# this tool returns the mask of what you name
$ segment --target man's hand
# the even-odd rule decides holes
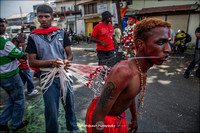
[[[59,58],[53,61],[53,66],[58,68],[62,65],[64,65],[64,63],[62,59]]]
[[[114,42],[114,45],[115,49],[118,49],[118,44],[115,40]]]
[[[27,60],[28,56],[27,52],[26,54],[25,52],[22,57],[22,59]]]
[[[131,121],[132,122],[130,122],[128,127],[130,128],[128,132],[131,133],[133,130],[134,132],[135,133],[136,133],[138,128],[137,120],[137,116],[135,116],[134,120],[132,117]]]
[[[65,59],[64,61],[65,67],[64,68],[65,70],[69,69],[69,68],[71,65],[72,61]]]
[[[107,47],[107,45],[104,41],[100,41],[100,45],[101,44],[105,47]]]

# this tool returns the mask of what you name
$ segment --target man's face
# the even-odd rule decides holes
[[[52,17],[50,13],[46,13],[38,12],[38,20],[40,23],[42,28],[49,28],[50,27],[53,20],[53,15]]]
[[[6,34],[5,33],[6,27],[6,23],[0,23],[0,35]]]
[[[168,59],[169,54],[171,51],[171,49],[169,43],[169,38],[168,34],[170,31],[170,29],[165,27],[157,27],[148,32],[149,34],[149,38],[148,36],[146,42],[145,46],[144,51],[145,56],[150,56],[159,57],[161,58],[151,58],[150,61],[154,64],[160,65],[165,61]]]
[[[107,18],[106,19],[107,22],[112,22],[112,17],[109,17]]]
[[[134,20],[130,20],[130,25],[133,25],[134,24]]]

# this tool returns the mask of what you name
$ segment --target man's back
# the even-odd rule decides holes
[[[133,61],[128,60],[130,61],[123,61],[115,66],[114,67],[108,76],[108,77],[105,84],[111,84],[106,87],[105,87],[103,91],[100,99],[98,103],[99,106],[103,109],[108,109],[107,115],[112,116],[118,116],[122,113],[128,108],[135,98],[135,97],[139,92],[140,84],[140,75],[138,70],[137,72],[137,67],[133,62]],[[112,100],[107,104],[106,106],[106,102],[109,100]],[[112,93],[115,94],[115,97],[112,97]],[[117,86],[113,85],[116,84]]]

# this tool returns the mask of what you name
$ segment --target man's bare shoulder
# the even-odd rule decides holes
[[[114,66],[109,75],[109,76],[120,79],[125,78],[126,78],[126,79],[131,77],[133,75],[133,71],[128,61],[123,61]]]

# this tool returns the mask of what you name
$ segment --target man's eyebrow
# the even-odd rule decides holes
[[[157,42],[164,41],[165,42],[169,41],[169,38],[161,38],[155,41]]]
[[[170,38],[168,37],[163,37],[158,40],[168,40]]]

